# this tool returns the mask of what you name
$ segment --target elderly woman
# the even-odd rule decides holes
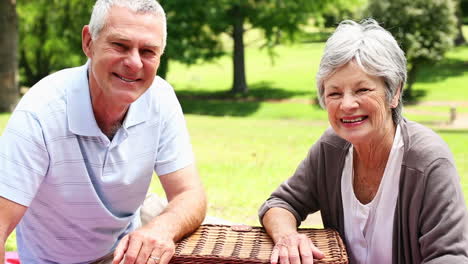
[[[297,227],[308,214],[320,210],[325,228],[335,228],[344,239],[351,263],[468,263],[468,214],[452,154],[442,139],[428,128],[402,118],[402,92],[406,79],[406,62],[404,54],[391,34],[377,24],[376,20],[368,19],[359,24],[352,21],[343,21],[327,42],[317,77],[317,86],[320,103],[327,111],[331,126],[313,146],[292,177],[281,184],[259,210],[260,220],[275,243],[270,263],[312,263],[314,258],[324,258],[323,254],[305,236],[297,234]]]

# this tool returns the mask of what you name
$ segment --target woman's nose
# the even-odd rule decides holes
[[[344,111],[348,111],[356,109],[358,106],[359,105],[357,99],[354,95],[345,93],[343,96],[341,104],[341,109]]]

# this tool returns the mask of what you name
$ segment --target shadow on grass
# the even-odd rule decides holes
[[[245,117],[255,113],[260,107],[260,102],[234,101],[221,100],[205,99],[192,99],[182,98],[180,100],[183,110],[185,114],[196,114],[200,115],[221,116],[230,116]]]
[[[415,105],[422,101],[424,101],[423,100],[427,93],[427,92],[428,91],[419,89],[415,90],[413,85],[411,96],[407,96],[409,95],[406,93],[403,94],[403,104],[406,105]]]
[[[462,76],[468,73],[468,61],[452,58],[446,58],[439,62],[431,65],[426,65],[421,68],[417,78],[417,82],[421,82],[426,83],[442,81],[450,77],[455,77]]]
[[[276,87],[272,87],[271,82],[262,81],[249,85],[249,91],[244,94],[234,94],[229,91],[209,91],[203,90],[181,89],[176,90],[177,97],[182,100],[187,99],[205,99],[216,100],[239,101],[255,101],[278,100],[282,100],[294,97],[307,95],[312,93],[311,92],[303,91],[286,90],[281,88]]]
[[[176,92],[185,114],[193,114],[219,116],[235,116],[244,117],[255,113],[259,108],[261,103],[265,101],[275,102],[289,99],[293,97],[303,97],[312,93],[313,92],[286,90],[271,86],[271,83],[267,82],[260,82],[249,85],[249,91],[245,94],[233,94],[229,91],[213,91],[191,90],[177,90]]]
[[[326,42],[333,32],[334,31],[322,31],[318,32],[303,32],[298,34],[300,34],[299,37],[303,43],[311,43]]]

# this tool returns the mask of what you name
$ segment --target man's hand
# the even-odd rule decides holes
[[[121,240],[114,253],[113,264],[118,264],[123,260],[123,264],[167,264],[175,253],[175,242],[179,240],[184,236],[192,232],[199,227],[205,217],[206,209],[206,199],[204,190],[194,164],[190,166],[168,174],[159,177],[167,197],[169,203],[162,213],[152,219],[149,223],[138,229],[130,233]]]
[[[175,245],[170,235],[164,232],[158,231],[154,228],[150,228],[149,225],[142,227],[127,235],[121,240],[114,253],[113,264],[119,264],[123,259],[125,264],[144,264],[148,263],[150,264],[155,263],[164,264],[168,263],[174,254],[175,250]]]
[[[306,235],[300,234],[296,232],[291,234],[280,237],[274,247],[272,253],[270,260],[271,264],[275,264],[279,263],[284,264],[313,264],[313,258],[321,259],[325,256],[324,253],[319,250]]]

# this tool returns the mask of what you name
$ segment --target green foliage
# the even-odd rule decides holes
[[[367,0],[356,0],[352,1],[342,0],[335,0],[335,4],[327,6],[323,11],[322,18],[318,18],[319,25],[323,25],[325,27],[330,28],[335,28],[342,20],[346,19],[350,19],[355,20],[362,16],[363,8],[367,2]]]
[[[390,31],[401,44],[402,49],[405,51],[408,62],[409,69],[408,84],[408,92],[411,97],[411,89],[418,67],[423,64],[441,60],[446,52],[452,47],[454,38],[456,34],[457,19],[455,13],[455,2],[452,0],[395,0],[389,1],[369,0],[368,12],[389,31]]]
[[[296,33],[301,31],[301,26],[308,24],[312,17],[319,17],[325,8],[342,1],[340,0],[318,0],[314,1],[304,0],[297,0],[293,1],[287,0],[213,0],[209,5],[213,11],[214,19],[210,25],[213,31],[219,34],[225,33],[233,39],[233,64],[234,76],[232,88],[232,93],[245,93],[247,90],[245,71],[244,44],[243,36],[244,32],[255,29],[261,32],[262,46],[267,48],[271,56],[274,56],[273,47],[282,42],[287,41],[293,41]]]
[[[68,67],[79,65],[85,61],[81,48],[81,29],[89,20],[92,6],[95,1],[69,0],[65,1],[61,0],[17,0],[17,10],[19,18],[19,30],[20,44],[19,46],[21,83],[27,86],[31,86],[39,80],[52,72]]]
[[[453,38],[456,33],[456,19],[453,0],[400,0],[386,1],[370,0],[369,8],[370,14],[395,36],[395,37],[401,44],[403,50],[405,51],[408,61],[412,62],[421,60],[432,61],[437,61],[443,58],[444,53],[452,46]]]
[[[217,19],[211,26],[213,30],[219,33],[226,33],[232,37],[233,35],[233,25],[240,14],[244,19],[244,24],[248,27],[246,31],[253,29],[257,29],[261,31],[264,42],[262,46],[267,47],[272,47],[284,40],[293,40],[296,33],[300,31],[302,26],[308,24],[311,18],[316,18],[320,16],[324,10],[344,1],[341,0],[320,0],[316,1],[302,0],[291,1],[287,0],[216,0],[213,4],[213,9]],[[350,3],[356,3],[361,0],[354,0]]]
[[[158,75],[165,77],[169,69],[168,65],[170,60],[174,60],[189,65],[194,64],[200,61],[209,61],[224,54],[221,38],[219,34],[215,33],[210,25],[212,25],[216,19],[216,14],[210,2],[215,0],[207,0],[202,3],[195,3],[190,0],[158,0],[166,12],[168,37],[166,50],[162,58],[161,65],[158,71]]]

